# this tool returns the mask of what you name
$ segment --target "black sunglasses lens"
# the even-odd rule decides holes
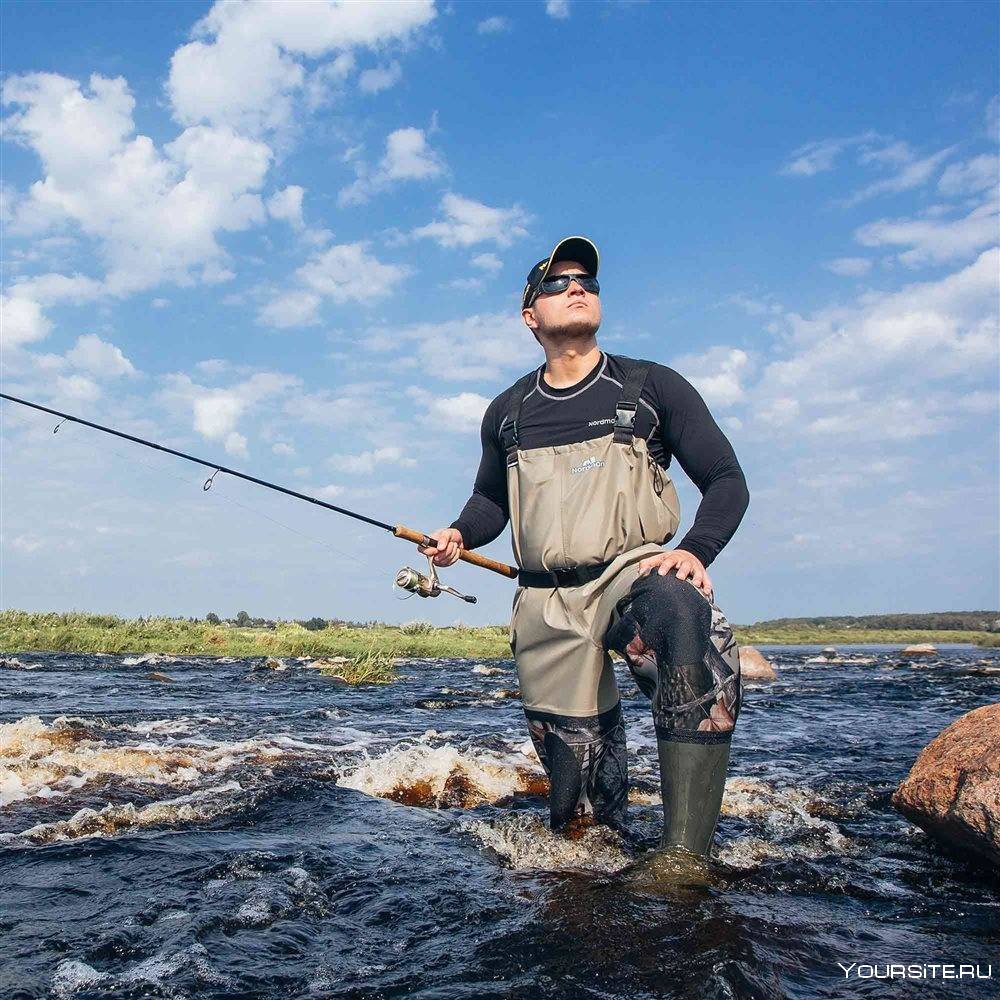
[[[559,275],[542,281],[540,285],[540,291],[547,294],[559,293],[567,289],[571,280],[570,276]],[[576,280],[585,291],[595,294],[599,294],[599,284],[596,278],[589,276],[573,275],[572,278]]]

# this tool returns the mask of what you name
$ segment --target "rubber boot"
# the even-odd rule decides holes
[[[658,746],[664,819],[661,847],[680,847],[699,855],[707,855],[711,847],[722,803],[730,748],[730,742],[704,743],[658,739]]]

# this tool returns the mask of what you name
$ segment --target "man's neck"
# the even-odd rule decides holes
[[[580,343],[560,345],[544,345],[546,357],[546,366],[543,376],[546,383],[553,388],[565,388],[573,385],[580,381],[592,370],[599,360],[600,350],[593,336],[588,340]]]

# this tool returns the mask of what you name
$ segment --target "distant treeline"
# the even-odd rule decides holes
[[[828,616],[774,619],[755,623],[752,628],[779,628],[810,627],[820,629],[872,629],[970,631],[1000,632],[1000,611],[987,611],[983,610],[927,613],[897,613],[861,616]]]

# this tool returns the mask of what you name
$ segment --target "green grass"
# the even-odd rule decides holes
[[[336,624],[311,632],[295,622],[280,623],[274,630],[159,617],[124,619],[111,615],[76,613],[32,613],[10,610],[0,612],[0,650],[7,653],[49,651],[130,654],[153,653],[242,657],[348,657],[350,662],[330,669],[352,683],[385,683],[393,678],[393,661],[399,657],[489,659],[510,657],[507,626],[461,627],[433,627],[419,621],[401,626],[379,624]],[[886,643],[904,645],[920,642],[948,643],[968,642],[986,646],[1000,646],[1000,635],[985,632],[938,630],[833,629],[809,627],[735,627],[740,643],[756,645],[822,645]]]

